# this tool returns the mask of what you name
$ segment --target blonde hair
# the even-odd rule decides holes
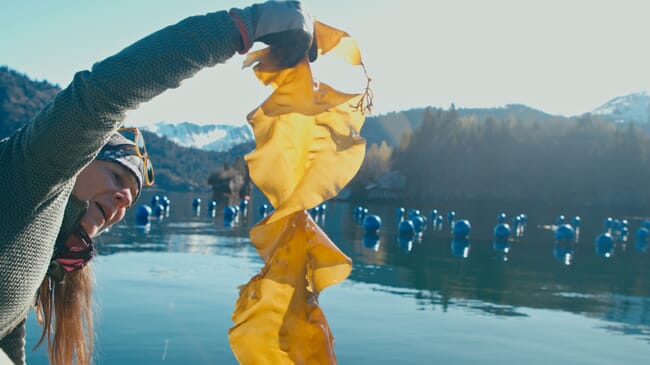
[[[92,290],[94,286],[94,276],[89,264],[82,269],[64,274],[63,282],[56,283],[47,276],[41,285],[38,295],[38,300],[36,304],[36,314],[39,324],[44,328],[39,340],[34,349],[41,345],[47,336],[48,352],[49,360],[52,365],[71,365],[76,358],[76,365],[89,365],[92,359],[93,345],[92,296]]]

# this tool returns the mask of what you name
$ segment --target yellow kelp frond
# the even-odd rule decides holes
[[[234,326],[230,331],[230,344],[240,364],[336,364],[333,348],[333,338],[324,315],[318,305],[317,299],[320,289],[344,280],[350,274],[351,262],[327,237],[317,226],[306,212],[300,210],[273,223],[257,225],[251,232],[251,239],[256,241],[271,238],[275,243],[269,257],[265,257],[266,264],[260,273],[240,289],[240,295],[233,317]]]
[[[323,55],[331,51],[338,56],[347,62],[353,65],[362,65],[361,54],[356,41],[345,32],[334,28],[319,22],[315,22],[315,33],[319,50],[319,54]]]
[[[369,90],[364,94],[342,93],[323,83],[315,83],[307,57],[293,68],[278,70],[268,48],[249,55],[244,64],[253,66],[258,79],[275,89],[271,96],[247,117],[256,138],[256,149],[246,157],[251,178],[273,205],[274,211],[251,229],[250,238],[265,263],[261,272],[240,288],[240,296],[233,314],[234,325],[229,334],[231,346],[239,362],[245,364],[336,364],[332,335],[324,315],[318,306],[318,295],[325,288],[345,280],[351,272],[351,262],[315,223],[306,210],[336,196],[358,171],[365,155],[365,141],[359,136],[365,117],[364,96],[369,96]],[[321,57],[330,51],[354,65],[363,65],[357,44],[346,33],[316,22],[315,33]]]

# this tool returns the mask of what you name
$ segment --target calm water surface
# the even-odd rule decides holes
[[[433,208],[456,211],[456,219],[469,219],[473,225],[468,243],[453,242],[448,226],[434,233],[429,225],[420,241],[397,242],[395,206],[368,206],[369,214],[378,214],[384,222],[378,240],[365,238],[361,224],[354,220],[354,206],[343,202],[329,202],[325,220],[318,221],[330,237],[355,263],[349,280],[325,290],[319,299],[336,339],[335,350],[340,364],[521,364],[647,364],[650,358],[650,256],[636,246],[634,233],[640,225],[643,213],[595,211],[577,212],[510,211],[497,207],[414,207],[426,214]],[[237,297],[237,289],[263,266],[247,237],[249,226],[259,219],[256,202],[251,203],[250,222],[233,228],[223,226],[220,207],[216,219],[205,215],[207,196],[203,196],[203,212],[197,217],[191,209],[192,194],[169,194],[172,204],[170,217],[153,223],[148,234],[135,227],[133,214],[99,239],[100,256],[95,260],[97,316],[96,364],[237,364],[228,344],[227,332],[232,324],[230,317]],[[580,213],[583,224],[570,262],[556,254],[551,226],[560,213],[570,217]],[[494,248],[492,231],[498,214],[504,211],[510,218],[522,212],[529,216],[525,236],[511,241],[509,253]],[[629,220],[631,236],[628,242],[618,241],[612,256],[608,258],[596,254],[593,240],[603,229],[603,221],[606,216]],[[28,347],[32,348],[40,332],[32,315],[28,323]],[[46,364],[45,353],[40,349],[27,355],[29,364]],[[150,195],[143,196],[142,203],[148,203]]]

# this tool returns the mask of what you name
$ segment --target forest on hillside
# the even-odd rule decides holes
[[[576,118],[553,116],[522,105],[510,105],[505,108],[457,109],[452,105],[448,110],[437,108],[421,108],[368,117],[360,135],[368,141],[366,157],[360,170],[348,187],[352,197],[361,200],[384,200],[389,199],[429,201],[468,200],[532,201],[546,204],[617,205],[647,205],[650,201],[650,163],[649,159],[650,139],[647,126],[630,123],[614,123],[589,114]],[[212,152],[182,147],[165,138],[143,131],[156,171],[155,189],[181,191],[212,190],[219,199],[237,200],[236,194],[246,194],[250,189],[243,156],[254,149],[254,143],[240,145],[227,152]],[[60,88],[45,81],[33,81],[26,76],[3,66],[0,70],[0,138],[7,136],[25,124],[55,96]]]
[[[649,159],[650,137],[644,130],[631,123],[620,125],[601,120],[589,114],[569,119],[548,119],[542,122],[534,118],[512,118],[506,119],[462,117],[453,107],[449,110],[429,109],[424,112],[418,126],[402,135],[399,146],[391,147],[385,143],[370,145],[363,167],[353,183],[354,195],[357,199],[403,199],[437,201],[462,200],[515,201],[535,202],[545,204],[574,204],[588,206],[611,205],[644,205],[650,203],[650,163]],[[376,184],[390,174],[398,174],[400,183]]]
[[[60,90],[58,86],[51,84],[46,81],[33,81],[24,75],[12,70],[5,66],[0,66],[0,139],[9,135],[21,127],[42,109]]]

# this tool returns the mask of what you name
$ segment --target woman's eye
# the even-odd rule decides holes
[[[113,178],[115,182],[119,184],[121,181],[121,175],[119,173],[115,172],[113,172]]]

